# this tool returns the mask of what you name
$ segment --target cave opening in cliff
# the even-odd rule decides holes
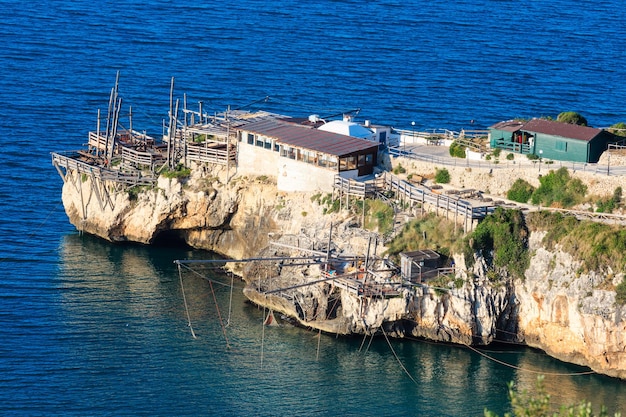
[[[179,248],[187,249],[192,247],[187,243],[186,238],[184,231],[178,230],[165,230],[156,235],[153,241],[152,240],[152,245],[160,247]]]

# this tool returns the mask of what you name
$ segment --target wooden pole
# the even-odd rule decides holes
[[[101,112],[99,108],[98,107],[97,116],[97,128],[96,135],[97,139],[96,144],[96,156],[99,156],[100,154],[99,144],[100,138],[100,126],[101,120],[100,122]]]
[[[174,81],[174,77],[172,77],[171,80],[170,96],[169,111],[169,127],[168,134],[167,157],[167,161],[168,169],[172,167],[171,157],[172,139],[172,130],[173,108],[173,97]]]

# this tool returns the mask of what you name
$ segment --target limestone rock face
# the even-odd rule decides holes
[[[531,263],[524,280],[506,280],[493,284],[487,276],[488,264],[484,258],[477,258],[471,271],[467,269],[462,255],[454,255],[458,271],[456,277],[436,288],[426,286],[404,287],[398,296],[387,298],[361,297],[325,282],[295,290],[291,299],[263,293],[269,289],[284,287],[317,279],[320,271],[312,267],[266,271],[251,269],[239,271],[248,283],[245,293],[249,299],[292,317],[303,325],[338,334],[371,334],[382,331],[394,337],[417,337],[462,344],[485,344],[498,340],[526,343],[562,360],[588,366],[598,372],[626,379],[626,309],[616,308],[614,286],[623,280],[623,273],[606,276],[592,273],[580,273],[580,264],[571,256],[559,250],[548,251],[541,245],[542,233],[533,233],[530,237]],[[325,215],[322,207],[308,194],[280,193],[269,179],[235,176],[226,182],[226,174],[218,169],[210,172],[204,168],[193,170],[192,177],[184,180],[160,178],[156,187],[125,190],[76,174],[67,176],[62,196],[67,216],[77,229],[114,242],[129,241],[150,244],[163,239],[174,239],[200,249],[212,250],[228,257],[239,258],[266,255],[269,241],[326,251],[331,221],[333,225],[332,250],[341,253],[363,255],[372,244],[371,233],[364,231],[346,214]],[[379,242],[372,247],[373,252],[380,254],[386,249]]]
[[[541,244],[543,233],[533,233],[529,242],[531,251],[535,253],[531,261],[531,266],[526,272],[526,280],[515,283],[516,298],[519,302],[519,330],[528,345],[540,348],[552,356],[565,361],[588,366],[596,371],[624,379],[626,375],[626,312],[615,304],[615,294],[614,287],[624,279],[623,274],[604,276],[594,273],[581,273],[581,264],[570,255],[559,250],[549,251],[543,248]]]

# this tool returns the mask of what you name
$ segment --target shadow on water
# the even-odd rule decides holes
[[[546,373],[546,388],[557,403],[571,403],[583,398],[592,399],[595,404],[606,404],[610,410],[626,408],[622,382],[596,375],[572,376],[550,376],[580,372],[580,367],[559,362],[536,350],[517,347],[492,347],[482,350],[486,355],[511,365],[507,367],[463,347],[409,340],[390,340],[393,352],[384,338],[369,340],[322,335],[282,322],[280,327],[262,327],[263,309],[247,303],[242,293],[243,283],[234,277],[234,291],[230,290],[231,277],[222,271],[208,269],[183,272],[182,276],[190,319],[197,339],[193,338],[189,329],[175,259],[209,259],[216,255],[206,252],[164,246],[116,245],[91,237],[73,235],[64,237],[61,247],[61,269],[56,279],[60,294],[59,305],[52,306],[58,316],[54,352],[57,362],[64,364],[47,386],[40,387],[39,393],[43,399],[82,388],[80,399],[67,394],[63,399],[72,404],[69,410],[78,413],[95,410],[93,404],[111,414],[127,408],[139,413],[154,410],[155,405],[145,398],[156,400],[161,414],[280,415],[338,414],[355,415],[482,415],[484,406],[501,414],[507,410],[506,383],[513,380],[522,389],[533,390],[537,374],[529,371]],[[218,308],[229,340],[228,347],[218,318]],[[214,280],[213,290],[205,277]]]

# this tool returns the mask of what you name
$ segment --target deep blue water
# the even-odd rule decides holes
[[[218,111],[270,97],[264,108],[297,116],[326,115],[361,107],[358,117],[403,128],[443,128],[484,127],[507,118],[553,115],[570,109],[582,113],[592,125],[602,127],[626,120],[623,108],[626,97],[624,58],[626,39],[622,2],[542,1],[323,1],[315,2],[243,0],[234,4],[154,0],[130,1],[1,1],[0,64],[0,198],[3,217],[0,226],[0,415],[480,415],[485,405],[501,413],[507,410],[506,383],[512,380],[530,389],[536,375],[502,366],[464,348],[410,341],[392,341],[392,347],[417,384],[403,372],[384,339],[360,350],[361,340],[322,336],[318,360],[316,334],[288,327],[261,330],[262,311],[245,304],[239,290],[234,292],[228,350],[220,328],[208,284],[199,278],[184,278],[197,340],[190,336],[174,259],[209,256],[202,252],[114,245],[79,235],[68,222],[60,202],[61,180],[50,164],[49,151],[79,148],[95,125],[98,108],[105,110],[117,70],[125,108],[132,104],[135,128],[158,135],[168,107],[170,78],[175,77],[177,98],[186,93],[190,102],[204,101],[205,109]],[[606,377],[592,376],[546,376],[546,385],[556,401],[571,402],[580,397],[626,411],[626,384]],[[565,374],[582,370],[531,350],[504,348],[491,354],[520,368]],[[229,304],[229,291],[222,286],[216,291],[223,315]]]

